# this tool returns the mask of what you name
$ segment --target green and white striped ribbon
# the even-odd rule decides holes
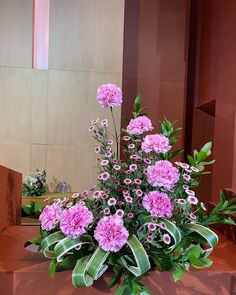
[[[108,266],[104,264],[110,253],[105,251],[98,247],[92,255],[84,257],[78,260],[72,274],[72,281],[74,286],[77,287],[87,287],[92,285],[94,280],[98,279],[106,270]]]
[[[203,251],[204,257],[210,256],[209,255],[218,242],[218,237],[216,233],[210,229],[200,224],[194,223],[188,223],[180,225],[180,228],[185,231],[185,234],[192,233],[190,232],[197,233],[206,240],[206,241],[210,247],[209,249]]]
[[[136,276],[140,276],[146,272],[151,268],[150,262],[147,254],[142,244],[137,238],[135,235],[133,235],[128,239],[127,244],[130,248],[134,256],[137,266],[132,266],[128,264],[124,256],[121,257],[121,261],[124,266],[132,273]]]
[[[49,251],[50,246],[51,246],[57,243],[66,237],[65,236],[61,231],[59,231],[54,233],[53,233],[46,237],[46,239],[45,237],[41,243],[41,247],[43,251],[44,256],[48,258],[52,259],[56,258],[56,255],[54,251],[50,250]]]
[[[93,244],[92,238],[90,236],[86,235],[87,236],[82,236],[78,238],[74,239],[67,238],[67,237],[58,242],[54,249],[57,261],[60,262],[63,260],[63,256],[73,249],[77,247],[81,246],[85,244]]]
[[[166,227],[165,230],[173,237],[174,241],[174,243],[170,248],[171,251],[180,243],[182,236],[180,231],[175,224],[168,220],[164,219],[163,218],[162,223],[164,223]]]

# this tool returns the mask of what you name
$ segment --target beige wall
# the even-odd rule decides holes
[[[21,172],[25,175],[36,168],[43,168],[47,170],[49,183],[55,177],[61,180],[67,180],[71,185],[73,191],[85,189],[96,180],[94,143],[89,137],[88,129],[90,125],[90,120],[97,116],[101,118],[110,118],[108,110],[101,109],[95,100],[97,87],[102,83],[115,83],[120,86],[122,81],[123,26],[124,16],[124,0],[72,0],[68,1],[50,0],[50,21],[49,70],[35,70],[30,68],[32,61],[31,49],[32,45],[31,31],[32,25],[32,3],[28,0],[0,0],[0,38],[6,42],[0,52],[0,163]],[[118,122],[120,121],[120,109],[117,109],[115,114]],[[5,10],[11,18],[1,17]],[[10,25],[11,31],[6,30]]]

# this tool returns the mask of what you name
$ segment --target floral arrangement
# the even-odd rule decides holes
[[[236,207],[232,201],[227,201],[221,192],[219,204],[210,212],[206,210],[206,206],[200,200],[194,191],[204,173],[205,166],[215,162],[206,160],[211,153],[211,143],[205,144],[200,151],[195,150],[193,156],[188,156],[188,163],[170,161],[183,150],[172,150],[179,138],[175,135],[180,129],[166,119],[161,124],[161,133],[149,133],[154,130],[151,120],[144,114],[141,105],[141,96],[137,97],[134,103],[133,117],[126,128],[118,135],[113,113],[113,108],[122,104],[122,92],[116,85],[106,84],[99,87],[97,93],[97,101],[103,108],[110,108],[115,130],[115,138],[110,138],[107,128],[108,120],[93,119],[89,130],[97,143],[95,151],[98,155],[97,161],[98,169],[98,184],[80,194],[76,194],[73,202],[62,200],[49,204],[44,208],[39,218],[41,222],[41,237],[34,239],[33,243],[40,244],[39,249],[43,251],[44,255],[52,260],[49,269],[51,276],[55,276],[55,271],[61,269],[73,269],[72,276],[72,281],[75,287],[89,287],[107,270],[112,271],[114,275],[108,287],[120,284],[114,294],[150,294],[149,289],[141,282],[142,276],[146,275],[151,269],[156,268],[161,271],[171,270],[174,280],[182,279],[184,273],[192,267],[200,268],[209,266],[213,263],[208,257],[218,241],[217,235],[208,225],[215,223],[225,223],[234,224],[233,220],[227,215],[235,212]],[[119,154],[120,148],[122,152],[122,160]],[[115,151],[111,148],[115,144]]]
[[[31,196],[40,196],[44,194],[47,190],[48,188],[46,182],[46,172],[47,171],[43,170],[36,169],[31,175],[27,176],[24,178],[23,187],[23,195],[24,197]]]

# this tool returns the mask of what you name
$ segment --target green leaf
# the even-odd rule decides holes
[[[189,257],[189,261],[190,261],[192,266],[196,268],[203,268],[211,266],[213,262],[208,258],[200,257],[191,256]]]
[[[43,205],[40,205],[42,204],[38,201],[35,201],[34,203],[33,210],[35,214],[37,214],[41,213],[42,209],[43,209]]]
[[[212,142],[209,142],[207,143],[202,147],[200,151],[202,151],[206,153],[208,157],[210,154],[212,146]]]
[[[32,215],[33,213],[32,207],[29,205],[22,205],[22,210],[28,215]]]
[[[202,151],[200,151],[197,156],[197,161],[198,163],[206,159],[208,155],[207,154],[206,152]]]
[[[49,269],[49,274],[52,280],[53,279],[55,278],[55,275],[57,267],[58,264],[56,260],[52,260],[49,266],[49,267],[48,271]]]
[[[123,273],[122,268],[120,265],[116,265],[113,269],[114,273],[114,276],[113,277],[108,284],[108,287],[111,288],[117,284],[120,279],[120,278],[122,274]]]
[[[194,158],[192,156],[188,155],[187,158],[189,162],[190,165],[195,167],[196,166],[196,162]]]
[[[134,103],[133,108],[136,113],[139,113],[140,109],[141,109],[142,95],[138,95],[135,99]]]
[[[125,284],[121,284],[119,288],[115,290],[115,291],[114,295],[121,295],[125,294],[126,289],[126,285]]]
[[[172,276],[175,282],[180,280],[182,279],[184,275],[184,271],[183,270],[178,264],[174,264],[173,268],[171,270]]]
[[[185,259],[186,257],[187,259],[191,256],[199,257],[203,250],[200,246],[201,245],[196,245],[192,247],[185,253],[184,257],[185,255]]]
[[[45,257],[53,259],[56,258],[56,255],[54,251],[48,249],[51,247],[51,246],[57,243],[64,238],[65,238],[65,235],[60,231],[59,231],[52,234],[51,234],[45,238],[43,240],[41,244],[42,249]]]
[[[136,276],[140,276],[149,270],[151,267],[148,256],[142,244],[137,238],[135,235],[133,235],[128,239],[127,244],[130,248],[134,256],[137,266],[133,266],[128,264],[124,256],[123,256],[120,258],[123,265],[132,273]]]
[[[29,241],[31,244],[40,245],[42,241],[42,237],[36,237],[30,240]]]

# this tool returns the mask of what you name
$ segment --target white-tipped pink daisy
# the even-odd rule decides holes
[[[186,181],[190,181],[191,179],[192,178],[188,175],[187,174],[183,174],[182,176]]]
[[[97,148],[96,146],[94,150],[95,152],[96,153],[100,153],[101,149],[98,145]]]
[[[190,204],[194,204],[194,205],[198,204],[198,200],[195,196],[189,195],[187,199]]]
[[[191,166],[190,169],[194,172],[198,173],[199,171],[199,169],[193,166]]]
[[[189,215],[192,220],[197,220],[197,216],[193,213],[190,213]]]
[[[111,206],[116,205],[117,202],[115,198],[113,197],[109,199],[107,203],[110,207]]]
[[[110,209],[109,208],[105,208],[103,211],[105,215],[109,215],[110,213]]]
[[[133,201],[132,197],[128,196],[125,196],[125,199],[127,203],[133,203]]]
[[[109,163],[109,161],[107,160],[103,160],[99,163],[103,166],[107,166]]]
[[[136,164],[132,164],[129,166],[129,170],[133,172],[137,170],[137,165]]]
[[[190,189],[189,188],[189,186],[188,185],[184,185],[182,186],[184,190]]]
[[[187,189],[185,192],[189,195],[195,196],[195,192],[191,190]]]
[[[147,165],[151,164],[151,160],[147,158],[145,158],[143,159],[144,163],[149,164]]]
[[[94,126],[90,126],[88,130],[89,132],[90,130],[90,132],[95,130],[95,127]]]
[[[97,119],[93,119],[91,122],[91,124],[97,124],[99,122],[99,118],[95,118]]]
[[[143,195],[143,191],[140,189],[136,189],[138,190],[135,190],[136,195],[139,197],[141,197]]]
[[[155,231],[156,229],[156,224],[152,223],[149,223],[148,226],[149,231]]]
[[[141,179],[134,179],[134,183],[138,185],[140,185],[142,183]]]
[[[101,178],[100,179],[104,181],[108,180],[110,178],[110,174],[107,172],[105,172],[101,174],[100,175]]]
[[[166,224],[162,222],[159,224],[160,229],[161,228],[162,229],[166,229]]]
[[[169,243],[170,245],[171,240],[170,236],[168,235],[170,234],[164,234],[162,240],[163,238],[163,242],[168,245]]]
[[[113,144],[113,140],[108,140],[107,143],[108,145],[112,145]]]
[[[130,211],[127,215],[128,218],[131,219],[134,217],[133,213],[131,212]]]
[[[146,239],[149,243],[153,242],[153,237],[151,236],[147,236]]]
[[[93,198],[95,198],[96,199],[101,197],[102,195],[102,191],[95,191],[93,194]]]
[[[128,136],[124,136],[123,135],[122,140],[127,141],[129,141],[131,138]]]
[[[109,151],[108,150],[105,154],[105,157],[110,158],[112,155],[113,154]]]
[[[132,180],[128,178],[125,178],[123,182],[124,182],[124,184],[128,185],[132,183]]]
[[[119,217],[122,218],[124,214],[124,211],[120,209],[118,209],[115,214],[117,214],[115,215]]]
[[[204,203],[202,202],[201,201],[200,205],[203,210],[206,211],[207,209]]]
[[[180,167],[184,169],[188,169],[190,166],[188,164],[184,163],[180,163]]]
[[[108,119],[103,119],[100,124],[104,127],[105,126],[108,124]]]
[[[178,204],[186,204],[186,200],[181,198],[177,199],[174,201]]]
[[[119,171],[121,168],[121,166],[117,164],[112,167],[117,171]]]

